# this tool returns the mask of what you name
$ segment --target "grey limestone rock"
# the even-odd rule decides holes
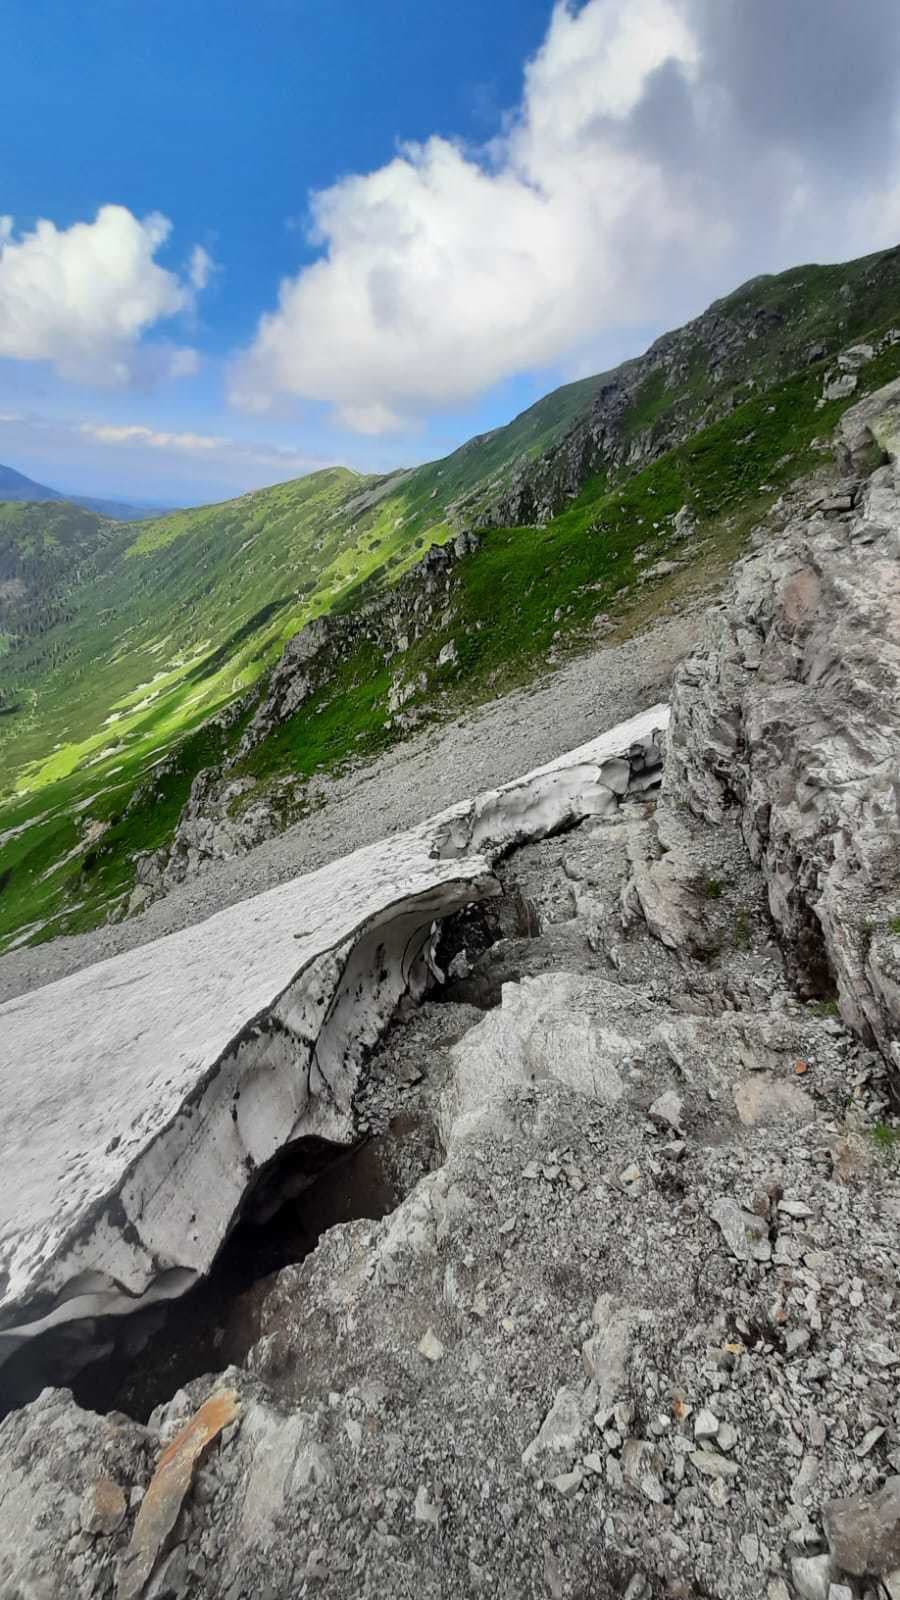
[[[824,1507],[824,1523],[834,1563],[843,1571],[857,1577],[867,1574],[882,1576],[900,1567],[900,1476],[895,1475],[888,1478],[877,1494],[871,1496],[857,1495],[830,1501]]]
[[[666,771],[669,793],[682,796],[698,815],[715,819],[736,806],[752,858],[763,870],[771,912],[796,968],[815,994],[834,975],[844,1020],[868,1038],[900,1069],[900,939],[894,930],[900,911],[898,748],[900,744],[900,486],[894,461],[874,472],[857,507],[835,523],[799,507],[785,529],[739,565],[722,604],[710,612],[704,642],[676,676]],[[900,388],[895,383],[846,415],[841,433],[853,449],[862,427],[893,453]]]

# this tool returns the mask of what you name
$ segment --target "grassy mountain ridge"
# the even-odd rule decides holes
[[[437,462],[403,473],[372,478],[337,467],[216,505],[172,513],[115,535],[115,559],[66,590],[66,610],[35,637],[17,638],[7,624],[0,690],[23,709],[0,732],[0,792],[43,785],[90,760],[104,748],[104,727],[132,737],[158,729],[161,712],[167,733],[193,721],[197,708],[210,714],[251,684],[279,655],[286,640],[310,619],[349,602],[368,585],[394,581],[433,543],[441,543],[453,533],[458,498],[489,475],[493,481],[528,451],[535,453],[563,435],[600,381],[590,378],[545,398],[507,426]],[[20,542],[31,541],[33,514],[20,513]],[[7,521],[15,524],[15,507],[9,507]]]
[[[796,267],[782,274],[759,276],[716,302],[688,324],[657,339],[642,358],[624,363],[604,379],[585,414],[535,461],[525,462],[494,500],[486,520],[492,525],[542,523],[560,512],[589,476],[599,471],[638,466],[690,434],[725,417],[760,387],[764,388],[818,361],[829,360],[861,336],[883,332],[900,314],[900,250],[892,248],[842,265]]]
[[[0,526],[18,560],[90,545],[64,572],[31,633],[0,615],[0,945],[92,925],[123,903],[134,880],[134,853],[167,846],[196,772],[234,760],[241,729],[208,721],[263,679],[290,637],[314,617],[354,610],[393,591],[430,545],[445,542],[461,526],[482,528],[481,547],[456,569],[451,614],[424,627],[387,665],[381,645],[366,644],[239,768],[261,788],[379,750],[401,732],[387,705],[393,682],[409,683],[411,712],[448,711],[524,679],[592,639],[598,612],[623,619],[645,613],[691,579],[691,563],[649,582],[644,574],[671,551],[674,513],[687,501],[700,524],[699,563],[731,560],[753,520],[777,492],[820,459],[812,442],[831,428],[850,397],[822,402],[836,354],[864,334],[879,337],[900,317],[900,253],[893,251],[842,267],[809,268],[753,281],[618,370],[557,389],[508,425],[471,441],[443,460],[380,478],[336,468],[223,503],[130,525],[83,526],[66,538],[48,522],[43,545],[33,513],[0,506]],[[861,389],[897,375],[900,347],[890,342],[858,375]],[[452,639],[457,661],[438,669],[436,656]]]
[[[93,512],[62,500],[46,503],[0,500],[0,653],[7,654],[22,641],[33,641],[62,621],[74,591],[80,584],[95,582],[102,570],[127,544],[131,536],[122,527]]]

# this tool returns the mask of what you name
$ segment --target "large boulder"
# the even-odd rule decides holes
[[[900,1475],[893,1475],[887,1479],[882,1488],[874,1496],[858,1495],[830,1501],[824,1508],[824,1523],[834,1561],[845,1572],[860,1577],[866,1574],[884,1575],[900,1569]]]

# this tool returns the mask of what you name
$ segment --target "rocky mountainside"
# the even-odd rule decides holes
[[[219,715],[218,724],[226,737],[233,728],[239,732],[222,764],[198,772],[172,838],[161,850],[137,858],[136,886],[128,905],[129,914],[144,908],[151,899],[195,875],[207,864],[246,852],[304,816],[309,771],[293,761],[270,783],[261,783],[252,770],[261,755],[270,760],[280,732],[313,703],[326,699],[343,670],[363,653],[388,664],[406,654],[454,613],[455,565],[478,548],[478,537],[462,532],[448,545],[432,547],[418,564],[386,594],[350,612],[316,619],[289,641],[279,662],[257,690]],[[389,725],[405,732],[423,720],[422,704],[432,686],[424,670],[414,677],[393,671],[387,703]],[[136,805],[165,792],[170,774],[166,762],[156,769],[148,787],[137,792]],[[438,679],[459,664],[456,643],[450,639],[436,655],[435,669]]]
[[[859,370],[872,355],[867,343],[854,347],[853,336],[872,325],[897,294],[898,253],[889,251],[840,268],[800,267],[788,273],[754,279],[675,332],[664,335],[641,357],[605,376],[584,415],[577,420],[564,439],[531,462],[522,463],[490,509],[490,519],[499,523],[543,522],[559,512],[592,473],[643,464],[697,430],[729,414],[757,387],[766,387],[807,365],[826,364],[823,393],[832,400],[855,394]],[[835,303],[844,309],[835,323]]]
[[[769,504],[821,464],[823,443],[849,404],[900,374],[900,252],[893,250],[837,267],[806,267],[749,283],[620,369],[558,389],[507,425],[413,471],[366,479],[338,468],[217,506],[182,512],[126,529],[103,523],[102,558],[72,562],[48,525],[43,543],[33,508],[11,505],[0,512],[11,575],[0,628],[0,949],[95,927],[133,905],[139,858],[155,858],[143,887],[153,893],[173,878],[166,860],[225,854],[304,814],[309,778],[369,762],[429,720],[447,718],[553,670],[568,657],[635,630],[718,582]],[[299,654],[331,623],[310,694],[281,700],[295,707],[250,748],[243,737],[290,640],[312,625]],[[461,539],[468,553],[454,563],[446,605],[412,629],[389,629],[388,617],[425,603],[432,574],[424,555]],[[197,846],[180,835],[202,790],[210,796]],[[59,580],[45,593],[47,564]]]
[[[633,788],[561,835],[529,832],[493,868],[496,893],[446,920],[433,953],[436,984],[419,1006],[407,1001],[362,1066],[351,1104],[353,1150],[298,1153],[301,1165],[268,1172],[239,1220],[252,1273],[229,1303],[220,1277],[197,1345],[186,1348],[178,1307],[95,1373],[68,1374],[76,1394],[50,1387],[0,1425],[0,1576],[12,1595],[217,1600],[505,1595],[569,1600],[704,1596],[746,1600],[894,1600],[900,1592],[900,1124],[900,873],[898,853],[900,479],[896,385],[844,416],[836,481],[783,494],[762,521],[674,688],[661,791],[637,754],[623,764]],[[272,1266],[265,1247],[279,1199],[306,1242]],[[492,801],[469,811],[457,841],[464,854],[501,813]],[[101,1230],[107,1250],[123,1220],[110,1208]]]
[[[389,673],[385,729],[405,731],[427,717],[441,688],[460,663],[460,647],[471,659],[473,642],[465,618],[465,560],[477,554],[483,535],[462,534],[450,545],[434,549],[393,588],[373,602],[338,617],[318,620],[293,638],[275,670],[247,700],[226,713],[229,727],[241,716],[241,732],[221,764],[198,773],[172,839],[163,850],[139,859],[131,911],[201,870],[210,861],[225,859],[250,849],[303,816],[311,772],[298,749],[296,732],[279,762],[279,748],[292,724],[309,737],[310,713],[321,715],[346,669],[366,657],[387,664]],[[699,554],[696,512],[687,504],[654,525],[665,530],[646,551],[640,579],[676,572]],[[821,504],[836,506],[855,495],[859,484],[852,479],[838,489],[823,482]],[[603,612],[592,627],[599,639],[612,624]],[[845,606],[848,639],[857,623]],[[678,341],[662,341],[662,350],[670,355]],[[153,777],[156,785],[166,784],[164,767]],[[488,631],[489,620],[477,618],[475,629]],[[878,571],[870,576],[876,590],[884,579]],[[855,353],[864,365],[875,353]],[[834,692],[847,692],[849,686],[842,680]]]

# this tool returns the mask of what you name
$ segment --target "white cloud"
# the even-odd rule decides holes
[[[522,132],[529,136],[539,165],[540,155],[582,141],[584,130],[600,117],[623,118],[630,113],[641,98],[648,75],[671,58],[693,67],[697,59],[697,44],[685,20],[668,0],[638,0],[628,5],[595,0],[579,12],[557,4],[543,47],[526,68],[525,111]]]
[[[500,378],[554,361],[592,328],[618,298],[620,315],[637,314],[639,301],[617,251],[617,229],[639,206],[646,216],[647,246],[672,248],[708,231],[699,219],[670,203],[659,173],[622,148],[616,133],[651,72],[670,57],[691,68],[695,52],[690,33],[671,0],[611,0],[593,0],[579,13],[557,6],[544,45],[527,69],[521,113],[487,152],[471,153],[441,137],[404,149],[389,165],[367,176],[349,178],[312,198],[315,236],[327,247],[325,256],[281,286],[278,310],[262,318],[254,344],[233,373],[233,395],[239,404],[262,409],[279,390],[332,403],[342,424],[368,433],[399,427],[420,407],[461,403]]]
[[[172,232],[170,221],[156,212],[140,220],[122,205],[102,206],[93,222],[78,222],[63,230],[47,219],[38,221],[32,231],[16,236],[11,218],[0,218],[0,355],[26,361],[49,361],[63,378],[124,385],[136,377],[182,376],[196,370],[197,356],[193,350],[141,342],[145,334],[159,324],[192,309],[196,290],[205,286],[212,263],[200,246],[193,253],[187,282],[154,259]]]
[[[237,405],[262,411],[281,393],[329,403],[341,425],[366,433],[396,430],[424,410],[461,404],[500,379],[574,356],[600,333],[651,321],[664,326],[752,273],[818,252],[832,257],[889,243],[879,206],[879,159],[872,153],[862,180],[857,135],[866,97],[846,105],[821,91],[835,76],[821,70],[829,39],[846,59],[840,0],[757,0],[746,8],[736,0],[563,0],[555,6],[543,46],[526,68],[522,103],[487,150],[473,151],[440,137],[402,148],[394,160],[370,174],[350,176],[311,197],[312,239],[323,251],[317,260],[281,284],[277,308],[261,317],[254,342],[232,368],[231,395]],[[897,167],[889,94],[899,79],[895,61],[878,89],[878,116],[865,109]],[[834,158],[823,158],[821,128],[854,152],[856,194],[842,184]],[[874,0],[882,54],[893,45],[888,0]],[[760,92],[779,100],[758,112]],[[783,56],[792,70],[774,70]]]
[[[253,435],[179,430],[150,422],[119,422],[112,416],[68,420],[6,407],[0,414],[0,460],[57,489],[111,499],[179,505],[218,500],[337,465],[334,454],[323,456],[308,449]]]
[[[212,458],[230,462],[240,460],[249,465],[280,468],[287,472],[303,473],[324,464],[303,452],[270,444],[236,440],[227,436],[160,430],[146,425],[85,421],[77,425],[77,433],[86,440],[101,445],[128,449],[157,451],[178,456]],[[32,421],[34,425],[40,425],[39,419],[0,416],[0,423]]]
[[[104,444],[138,446],[159,449],[173,449],[190,453],[222,449],[229,442],[221,438],[190,433],[176,433],[154,430],[144,425],[126,425],[85,423],[80,424],[80,430],[83,435]]]
[[[527,70],[522,113],[491,150],[474,155],[443,138],[405,147],[393,162],[368,176],[352,176],[312,198],[314,234],[326,247],[325,256],[281,286],[278,309],[262,318],[254,344],[233,372],[233,396],[240,405],[261,409],[280,391],[332,403],[342,424],[366,433],[400,427],[419,407],[460,403],[501,377],[557,359],[623,288],[614,239],[618,220],[643,205],[649,240],[675,242],[695,229],[696,221],[670,205],[658,176],[615,145],[615,120],[632,106],[648,73],[671,54],[690,64],[691,38],[670,0],[616,0],[594,0],[578,16],[558,6],[542,50]]]
[[[345,405],[340,408],[340,418],[351,431],[364,435],[376,436],[403,431],[409,426],[408,421],[379,402],[365,406]]]
[[[196,245],[192,251],[188,270],[191,283],[196,290],[201,291],[206,288],[213,273],[216,269],[216,264],[207,250],[202,245]]]
[[[164,350],[164,359],[166,366],[166,375],[172,378],[178,378],[192,376],[198,372],[200,365],[200,359],[198,351],[190,347],[171,348],[167,346]]]

